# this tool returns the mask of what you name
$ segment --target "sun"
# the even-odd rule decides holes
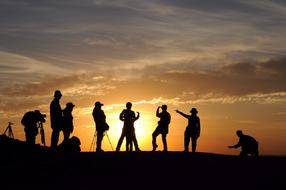
[[[146,130],[146,126],[148,126],[148,123],[145,121],[141,119],[142,120],[138,120],[134,123],[135,131],[137,139],[143,139],[147,138],[147,137],[149,134],[148,130]]]
[[[152,131],[154,126],[154,122],[149,114],[141,114],[140,118],[134,122],[134,123],[136,138],[138,142],[140,149],[146,150],[150,149],[151,145],[152,135]],[[123,122],[120,120],[117,112],[111,112],[113,113],[109,113],[109,116],[107,121],[110,126],[108,133],[110,137],[112,144],[113,144],[115,148],[121,135],[123,126]],[[124,150],[123,146],[121,146],[121,150]]]

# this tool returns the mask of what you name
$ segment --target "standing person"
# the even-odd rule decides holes
[[[161,107],[159,106],[156,111],[156,116],[161,119],[158,121],[158,125],[154,132],[152,134],[152,139],[153,151],[155,151],[158,146],[156,142],[156,140],[157,136],[161,134],[162,136],[162,140],[164,148],[163,151],[167,151],[167,142],[166,137],[168,133],[168,129],[170,121],[171,121],[171,117],[169,113],[167,111],[167,105],[162,105]],[[160,107],[162,110],[162,112],[159,112]]]
[[[200,118],[197,116],[198,112],[196,108],[192,108],[190,112],[191,112],[191,115],[188,115],[178,110],[175,111],[187,119],[188,119],[188,125],[186,128],[184,135],[184,152],[189,152],[189,145],[190,139],[191,137],[192,145],[192,152],[196,152],[197,140],[199,138],[200,134]]]
[[[70,102],[66,104],[66,108],[63,111],[63,129],[64,141],[67,141],[69,139],[70,135],[73,131],[74,128],[73,123],[73,119],[72,112],[75,105],[72,103]]]
[[[138,111],[136,116],[134,111],[131,110],[132,104],[131,102],[127,102],[126,105],[126,109],[123,110],[120,114],[119,119],[124,122],[124,127],[123,125],[122,133],[118,142],[116,149],[116,151],[119,151],[124,138],[125,136],[126,138],[126,151],[132,151],[132,142],[134,142],[135,148],[136,151],[140,151],[137,141],[135,133],[134,122],[140,117],[140,113]]]
[[[239,140],[237,144],[232,146],[228,146],[228,148],[237,148],[241,147],[241,149],[240,156],[245,157],[249,155],[249,154],[254,156],[257,157],[258,157],[259,153],[258,148],[258,142],[252,137],[248,135],[243,134],[241,130],[237,130],[236,133],[239,138]]]
[[[100,103],[102,102],[97,101],[96,103],[95,101],[95,106],[92,113],[96,126],[97,137],[96,146],[96,151],[99,152],[103,152],[102,148],[101,147],[102,141],[104,136],[104,132],[109,129],[109,125],[106,122],[106,117],[104,111],[101,109],[104,104]]]
[[[45,119],[46,115],[45,114],[41,114],[39,110],[33,110],[35,111],[30,111],[25,113],[21,120],[21,122],[24,126],[25,135],[26,141],[28,144],[35,144],[36,137],[38,133],[38,124],[39,122],[43,122],[43,124],[46,120]]]
[[[57,89],[54,93],[54,98],[50,105],[50,116],[52,132],[51,139],[51,148],[53,148],[53,149],[57,147],[59,138],[60,132],[62,129],[63,120],[62,115],[62,110],[59,102],[62,96],[61,92],[58,90]]]

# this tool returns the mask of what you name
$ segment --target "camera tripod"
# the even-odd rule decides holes
[[[8,135],[7,136],[10,138],[14,139],[13,130],[12,132],[12,127],[13,123],[9,122],[8,121],[8,125],[3,134],[4,135],[6,135],[6,131],[7,133],[8,131]]]
[[[45,146],[46,146],[45,139],[45,135],[43,126],[43,122],[39,121],[41,122],[38,122],[38,127],[40,130],[41,139],[41,143]]]
[[[90,150],[90,152],[95,149],[96,140],[97,136],[97,132],[96,129],[92,140],[92,142],[90,148],[89,152]],[[112,150],[113,151],[114,150],[111,142],[109,137],[107,133],[107,131],[105,131],[103,135],[103,137],[106,135]]]

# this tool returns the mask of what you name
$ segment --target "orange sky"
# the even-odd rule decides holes
[[[187,120],[177,114],[174,110],[178,108],[186,113],[188,113],[192,105],[198,108],[202,129],[198,145],[198,151],[203,152],[209,152],[233,154],[238,154],[238,150],[233,150],[227,149],[227,145],[235,144],[238,140],[235,134],[236,129],[241,129],[246,133],[256,138],[260,144],[261,154],[271,154],[278,155],[285,154],[284,144],[286,144],[283,117],[275,114],[276,107],[272,105],[252,105],[241,103],[234,104],[208,103],[197,104],[175,105],[170,104],[168,109],[172,118],[169,133],[167,137],[169,150],[172,151],[179,151],[183,150],[183,136],[185,128],[187,124]],[[137,102],[133,102],[133,110],[141,113],[140,119],[135,123],[137,138],[141,149],[147,151],[152,150],[151,140],[151,136],[156,126],[158,120],[155,116],[157,106],[161,104],[160,100],[154,100],[149,102],[145,101]],[[82,144],[81,146],[83,151],[89,151],[94,133],[94,122],[91,114],[93,107],[79,108],[76,106],[73,112],[75,129],[73,135],[78,136],[81,140]],[[114,149],[120,136],[123,123],[119,119],[119,114],[125,106],[123,102],[122,104],[107,105],[103,106],[111,129],[107,132]],[[16,116],[12,120],[15,124],[13,128],[16,138],[24,140],[23,126],[19,123],[20,119]],[[46,134],[47,144],[50,145],[50,136],[51,132],[49,124],[49,114],[47,120],[44,126]],[[106,136],[103,142],[103,149],[111,152],[111,147]],[[159,147],[158,150],[162,150],[162,145],[161,138],[159,135],[158,140]],[[63,108],[68,98],[63,96],[62,103]],[[47,105],[45,109],[43,106],[43,113],[48,113]],[[121,150],[125,150],[124,142]],[[36,142],[40,143],[39,135]],[[9,121],[2,119],[1,122]]]
[[[76,106],[73,113],[75,129],[74,134],[82,140],[82,151],[88,151],[94,132],[94,124],[91,114],[95,101],[101,101],[105,104],[104,108],[110,127],[109,136],[115,148],[123,124],[117,119],[126,102],[133,101],[133,110],[141,112],[141,117],[135,125],[140,147],[144,150],[151,150],[151,136],[158,120],[155,116],[157,105],[167,104],[172,118],[168,137],[169,150],[178,151],[183,150],[183,136],[187,121],[173,111],[179,109],[187,114],[192,107],[197,107],[201,119],[202,131],[198,144],[198,151],[233,154],[238,154],[239,150],[230,150],[225,147],[237,142],[235,131],[239,128],[259,141],[262,154],[285,155],[286,137],[286,57],[286,40],[285,36],[286,4],[281,1],[269,1],[255,0],[251,1],[237,0],[233,1],[223,0],[218,3],[211,1],[182,1],[160,0],[156,1],[126,0],[119,1],[83,0],[79,2],[75,0],[49,1],[38,0],[34,2],[20,1],[0,1],[0,130],[4,130],[9,120],[15,123],[13,128],[16,138],[24,140],[23,126],[19,122],[26,111],[38,109],[49,116],[45,126],[47,145],[50,139],[49,106],[52,99],[54,90],[59,89],[64,93],[61,102],[63,109],[67,102],[73,102]],[[104,150],[110,150],[110,144],[104,139]],[[162,149],[161,140],[158,136],[159,149]]]

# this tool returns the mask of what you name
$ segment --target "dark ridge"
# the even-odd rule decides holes
[[[161,189],[191,189],[195,188],[204,189],[280,189],[285,186],[286,157],[262,156],[258,158],[249,157],[243,159],[237,156],[207,153],[161,152],[149,152],[145,151],[137,152],[102,152],[98,153],[94,152],[51,152],[48,147],[37,146],[28,146],[23,142],[0,137],[0,148],[1,153],[0,160],[0,175],[3,187],[9,186],[5,189],[92,189],[102,188],[107,189],[115,188],[122,189],[152,189],[156,188]],[[7,146],[11,140],[13,145]]]

